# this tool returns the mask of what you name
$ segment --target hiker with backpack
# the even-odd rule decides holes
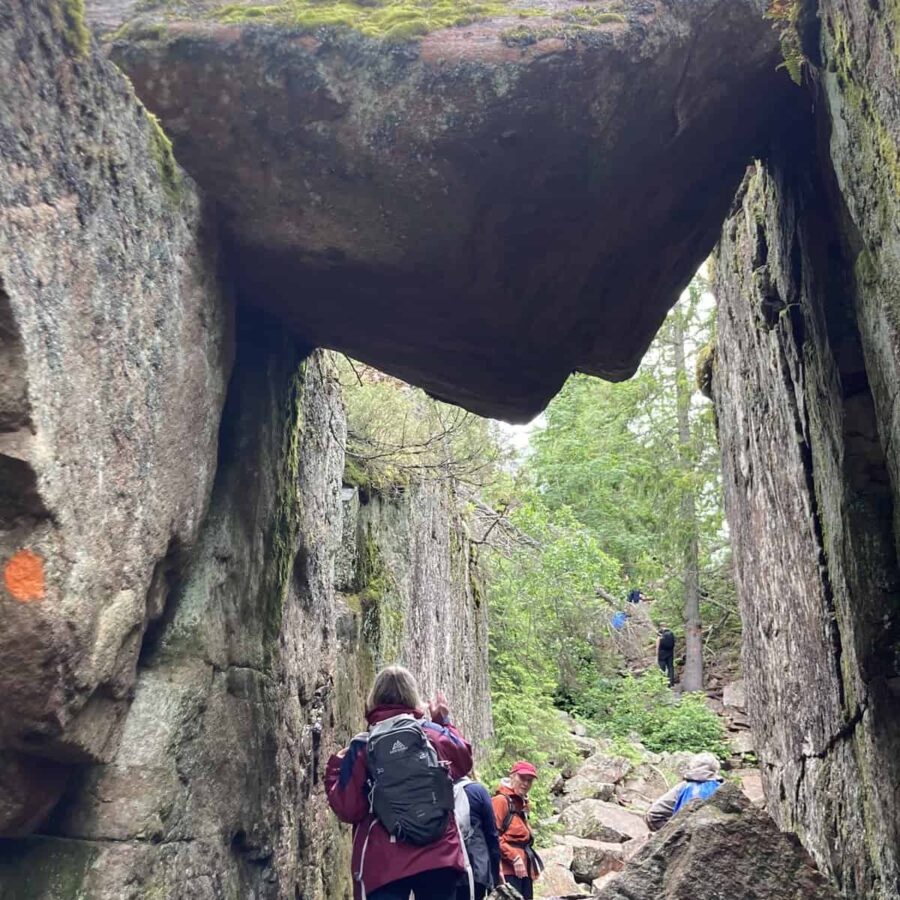
[[[499,837],[501,860],[501,879],[517,890],[525,900],[533,898],[533,884],[543,869],[543,863],[534,849],[534,837],[528,818],[530,810],[528,795],[538,775],[534,765],[526,761],[518,761],[511,768],[509,777],[502,781],[493,799],[493,806]]]
[[[675,683],[674,661],[675,643],[675,637],[672,631],[665,626],[660,626],[656,643],[656,647],[657,661],[660,669],[667,674],[669,687],[673,687]]]
[[[651,831],[658,831],[678,812],[691,801],[697,799],[706,799],[716,791],[722,782],[719,772],[720,767],[719,760],[710,752],[694,755],[684,773],[684,779],[655,801],[646,814],[645,819]]]
[[[450,722],[448,705],[441,692],[428,705],[431,721],[425,717],[414,676],[402,666],[388,666],[377,675],[365,706],[369,730],[353,738],[349,745],[328,760],[324,782],[328,801],[338,818],[353,825],[352,869],[355,900],[409,900],[411,892],[417,900],[455,900],[459,878],[467,872],[467,859],[454,815],[453,782],[472,770],[472,749]]]
[[[466,848],[472,877],[471,886],[467,876],[462,878],[457,889],[457,900],[483,900],[500,881],[500,848],[491,796],[483,784],[469,777],[465,777],[454,783],[455,817]]]

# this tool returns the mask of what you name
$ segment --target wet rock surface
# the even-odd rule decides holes
[[[576,4],[546,2],[546,17],[485,20],[396,46],[326,29],[310,34],[282,25],[220,23],[212,3],[188,12],[184,4],[146,5],[104,0],[87,3],[97,25],[108,33],[111,54],[174,139],[177,156],[220,208],[243,303],[266,307],[313,344],[336,347],[480,413],[526,421],[541,409],[573,369],[619,379],[631,375],[668,308],[711,248],[744,166],[772,124],[784,78],[771,28],[761,17],[762,2],[624,0],[596,24],[566,22]]]
[[[59,4],[10,1],[0,13],[0,568],[0,785],[0,835],[29,832],[56,802],[71,765],[108,761],[115,756],[134,684],[139,652],[146,630],[165,613],[171,583],[190,551],[205,511],[216,467],[218,425],[230,363],[230,310],[219,278],[215,240],[204,223],[194,186],[176,167],[161,137],[119,72],[88,45],[86,31],[64,17]]]

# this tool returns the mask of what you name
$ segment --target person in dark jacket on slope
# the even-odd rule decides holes
[[[656,646],[657,661],[660,669],[667,675],[669,686],[673,687],[675,683],[674,661],[675,645],[675,635],[664,625],[659,628]]]
[[[339,819],[353,825],[353,848],[351,861],[355,900],[409,900],[411,892],[417,900],[455,900],[458,881],[466,870],[465,853],[454,817],[449,814],[445,830],[435,841],[421,846],[392,837],[370,809],[368,794],[370,783],[367,761],[369,733],[355,736],[348,746],[330,758],[326,766],[325,787],[329,804]],[[381,671],[376,678],[366,704],[367,720],[371,729],[397,716],[411,717],[421,722],[425,735],[451,779],[458,780],[472,769],[472,749],[451,724],[446,700],[440,692],[428,705],[431,721],[425,718],[415,679],[409,671],[399,666],[391,666]]]

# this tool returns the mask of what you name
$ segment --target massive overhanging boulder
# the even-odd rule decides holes
[[[423,30],[421,19],[382,37],[300,23],[297,10],[310,4],[137,3],[132,0],[88,0],[89,13],[144,102],[161,117],[179,159],[219,207],[242,302],[266,308],[311,343],[341,349],[479,413],[524,421],[541,409],[573,369],[619,380],[632,374],[666,312],[712,246],[744,167],[778,114],[785,77],[762,0],[599,0],[588,5],[548,0],[490,4],[495,17],[397,43],[398,35]],[[312,9],[322,21],[332,7],[327,2]],[[358,7],[361,18],[375,14],[368,3]]]

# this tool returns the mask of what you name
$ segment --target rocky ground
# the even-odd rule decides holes
[[[642,816],[649,799],[675,781],[689,754],[643,754],[638,762],[614,754],[607,743],[576,736],[579,747],[588,755],[569,778],[561,778],[557,790],[560,833],[555,836],[551,847],[541,851],[547,866],[537,895],[552,900],[569,900],[588,896],[617,900],[649,900],[661,897],[683,900],[829,900],[838,896],[819,872],[795,836],[780,831],[760,803],[750,800],[751,790],[738,787],[739,772],[726,772],[726,781],[710,800],[692,804],[655,835],[650,836]]]
[[[553,787],[557,814],[551,821],[559,828],[551,846],[541,851],[546,867],[541,883],[541,897],[596,896],[605,886],[617,878],[627,865],[648,843],[650,833],[644,821],[644,815],[653,801],[677,783],[693,754],[689,752],[652,753],[636,742],[617,747],[609,740],[588,737],[583,725],[569,719],[569,728],[583,761],[564,772]],[[745,759],[739,753],[726,762],[725,775],[752,805],[761,808],[764,802],[758,769],[744,765]],[[738,694],[730,684],[725,690],[731,704],[740,701]],[[730,715],[739,716],[741,708],[729,705]]]

